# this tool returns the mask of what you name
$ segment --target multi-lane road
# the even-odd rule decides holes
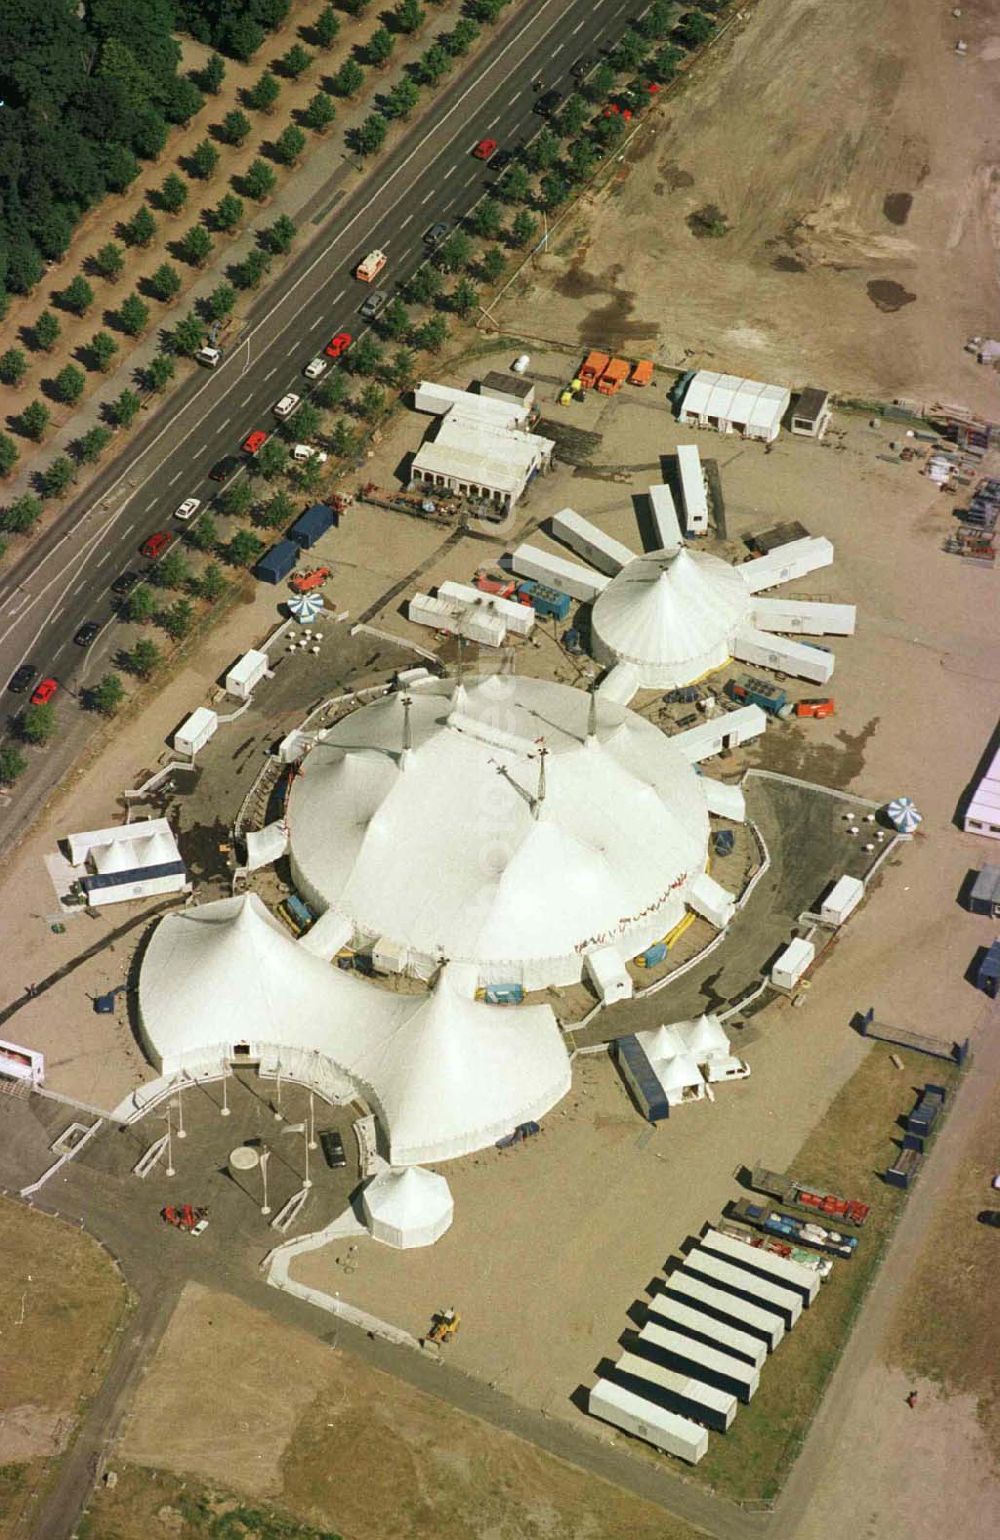
[[[487,136],[512,149],[539,130],[537,82],[569,94],[575,63],[621,35],[631,18],[645,8],[640,0],[541,0],[519,10],[489,42],[471,69],[436,95],[430,112],[342,201],[254,307],[218,369],[193,373],[133,436],[126,457],[107,467],[0,583],[0,688],[23,661],[61,682],[56,702],[60,739],[32,764],[0,816],[0,845],[9,845],[78,752],[91,728],[79,708],[79,691],[103,672],[119,643],[110,586],[123,570],[144,570],[139,547],[153,531],[182,532],[172,515],[185,497],[197,497],[207,504],[218,488],[207,475],[223,454],[235,454],[251,429],[275,430],[274,403],[287,391],[309,394],[302,370],[336,332],[346,329],[357,338],[366,329],[357,312],[369,289],[352,277],[356,263],[371,249],[382,247],[390,258],[378,286],[392,290],[426,258],[425,232],[438,220],[458,224],[497,177],[471,154],[477,141]],[[87,650],[74,645],[73,635],[87,620],[101,624],[100,634]],[[5,694],[5,726],[10,724],[26,698]]]

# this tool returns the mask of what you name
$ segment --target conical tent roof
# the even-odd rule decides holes
[[[729,1054],[731,1050],[730,1042],[717,1016],[706,1013],[693,1020],[677,1024],[677,1029],[685,1044],[687,1051],[697,1059],[710,1054]]]
[[[620,572],[595,601],[591,620],[595,657],[604,664],[623,662],[633,665],[645,687],[670,688],[687,684],[724,665],[731,654],[731,640],[749,613],[751,597],[737,570],[715,556],[682,548],[639,556]]]
[[[686,1045],[675,1026],[665,1024],[653,1030],[637,1034],[639,1041],[651,1062],[656,1066],[663,1062],[686,1052]]]
[[[703,1077],[695,1061],[690,1055],[681,1053],[669,1059],[658,1061],[656,1065],[657,1076],[666,1092],[704,1084]]]
[[[402,1250],[432,1244],[451,1226],[454,1211],[453,1198],[446,1178],[415,1165],[401,1169],[390,1169],[379,1174],[365,1188],[362,1201],[366,1220],[373,1237]]]

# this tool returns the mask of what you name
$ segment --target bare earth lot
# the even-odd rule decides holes
[[[893,0],[873,7],[867,0],[760,0],[728,34],[636,141],[639,156],[591,206],[567,219],[557,232],[537,286],[499,309],[499,320],[522,335],[625,350],[674,364],[698,366],[795,384],[816,383],[847,393],[961,402],[997,417],[998,377],[961,352],[968,335],[988,333],[996,325],[1000,95],[995,64],[1000,48],[996,9],[985,0],[963,5],[960,21],[938,0]],[[687,221],[711,206],[725,215],[730,231],[720,238],[697,238]],[[958,38],[968,41],[967,57],[953,52]]]

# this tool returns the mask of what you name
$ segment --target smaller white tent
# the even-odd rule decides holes
[[[390,1168],[377,1175],[365,1188],[362,1201],[366,1223],[374,1238],[399,1249],[410,1249],[432,1244],[449,1229],[453,1221],[454,1207],[450,1188],[445,1178],[421,1167],[410,1166],[402,1169]]]
[[[671,1106],[679,1105],[683,1102],[702,1099],[708,1094],[705,1080],[685,1039],[683,1029],[692,1023],[682,1023],[675,1025],[665,1024],[652,1031],[638,1033],[637,1037]]]
[[[731,1051],[730,1042],[717,1016],[706,1013],[693,1020],[678,1023],[675,1028],[683,1040],[687,1050],[699,1063],[712,1054],[730,1055]]]

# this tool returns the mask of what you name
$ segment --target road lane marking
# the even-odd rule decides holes
[[[562,51],[565,45],[564,43],[560,43],[552,49],[552,53],[553,57],[557,54]]]
[[[253,392],[251,392],[240,402],[240,406],[243,407],[247,405],[253,398]],[[206,444],[205,449],[209,448]]]
[[[278,366],[274,366],[264,377],[266,382],[272,378],[278,371]]]
[[[74,596],[82,591],[86,584],[86,579],[82,580],[72,591],[73,596]]]
[[[220,430],[228,427],[232,421],[232,417],[227,417],[220,425]]]
[[[520,100],[520,92],[516,92],[509,100],[506,105],[509,107],[512,106]]]
[[[108,563],[111,560],[114,553],[110,551],[108,551],[97,564],[98,568],[102,567]]]
[[[574,36],[582,29],[585,24],[585,20],[581,20],[574,29],[573,27],[570,35]]]
[[[412,221],[414,217],[412,213],[406,217],[406,219],[400,224],[400,229],[405,229]]]
[[[123,534],[130,534],[135,528],[135,524],[134,522],[125,527]]]
[[[442,180],[447,180],[457,169],[457,165],[452,165],[443,174]]]
[[[169,480],[168,485],[173,486],[181,477],[184,473],[184,470],[179,471]]]
[[[421,201],[421,206],[425,205],[436,195],[436,189],[432,189]]]

